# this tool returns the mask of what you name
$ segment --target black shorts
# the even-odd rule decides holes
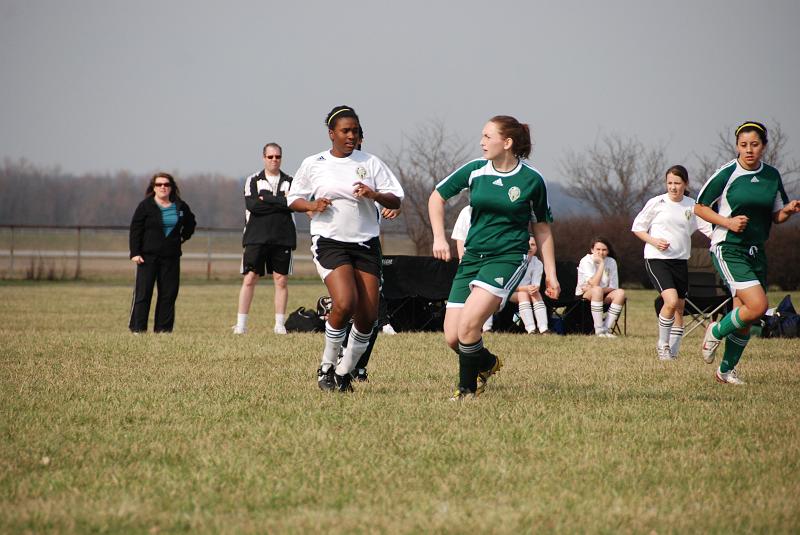
[[[292,270],[292,251],[290,247],[285,246],[265,244],[259,245],[254,244],[252,245],[246,245],[244,249],[240,271],[243,275],[249,272],[253,272],[261,276],[267,274],[277,273],[283,275],[290,275]]]
[[[311,253],[319,274],[323,281],[331,271],[342,265],[350,264],[356,270],[372,274],[380,278],[382,270],[382,257],[380,241],[377,237],[373,238],[366,242],[353,243],[349,242],[343,242],[315,235],[312,239]]]
[[[676,259],[645,259],[645,265],[648,276],[655,288],[660,293],[668,289],[676,289],[679,299],[685,299],[688,291],[688,261]]]

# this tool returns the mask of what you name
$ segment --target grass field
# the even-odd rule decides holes
[[[409,533],[634,532],[638,533],[731,532],[799,532],[800,521],[800,343],[793,341],[753,339],[739,367],[746,386],[738,388],[714,384],[713,369],[698,357],[699,333],[686,339],[678,362],[662,363],[655,359],[653,291],[630,292],[627,337],[615,339],[488,334],[486,344],[507,363],[478,401],[460,404],[447,401],[455,384],[456,360],[436,332],[379,336],[370,371],[371,381],[349,395],[325,394],[317,390],[315,374],[323,339],[314,334],[272,335],[271,287],[258,287],[248,336],[230,336],[239,286],[232,284],[186,284],[181,288],[175,334],[132,336],[126,329],[131,288],[123,285],[78,283],[4,283],[0,293],[0,532],[161,533],[192,532],[250,533],[359,532]],[[318,282],[290,286],[290,308],[312,305],[324,289]]]

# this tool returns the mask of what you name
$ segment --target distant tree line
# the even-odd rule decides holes
[[[0,167],[0,224],[59,225],[129,225],[135,207],[144,196],[150,175],[136,175],[123,171],[112,174],[86,174],[78,176],[65,173],[58,168],[40,168],[26,161],[13,161],[6,159]],[[240,179],[216,175],[199,174],[176,176],[181,193],[197,216],[199,226],[240,228],[244,222],[244,208]]]

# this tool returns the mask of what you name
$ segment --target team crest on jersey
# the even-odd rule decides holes
[[[508,191],[508,196],[511,201],[511,202],[515,202],[516,200],[520,198],[521,192],[520,188],[516,186],[512,186]]]
[[[367,171],[363,166],[359,166],[356,170],[356,173],[359,178],[359,179],[363,180],[367,175]]]
[[[684,213],[687,221],[691,219],[692,214],[692,210],[691,209],[687,209]]]

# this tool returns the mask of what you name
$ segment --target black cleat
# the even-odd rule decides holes
[[[324,373],[321,366],[318,369],[318,385],[321,390],[326,391],[333,391],[336,387],[334,376],[335,374],[333,366],[329,366],[328,370]]]
[[[362,382],[368,382],[368,374],[366,368],[357,368],[351,372],[351,376],[355,381]]]
[[[353,388],[351,384],[352,378],[350,374],[348,373],[342,376],[337,374],[333,373],[335,384],[335,390],[339,392],[352,392]]]

